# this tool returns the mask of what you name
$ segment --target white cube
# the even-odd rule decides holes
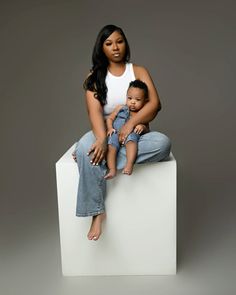
[[[106,212],[106,218],[103,222],[101,235],[98,241],[88,240],[87,235],[93,217],[76,217],[76,206],[79,175],[77,164],[73,159],[71,155],[75,147],[75,143],[56,163],[56,169],[58,204],[61,251],[62,267],[63,276],[100,275],[165,275],[176,274],[176,161],[171,152],[168,160],[155,163],[135,164],[132,176],[128,176],[119,172],[115,178],[107,181],[107,194],[105,202]]]

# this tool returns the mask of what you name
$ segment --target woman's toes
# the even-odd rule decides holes
[[[87,236],[89,240],[92,240],[93,236],[93,234],[89,233],[88,232]]]

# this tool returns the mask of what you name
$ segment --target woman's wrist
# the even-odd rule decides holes
[[[106,129],[104,125],[104,128],[103,128],[99,130],[95,130],[95,127],[93,130],[94,136],[95,134],[96,141],[100,142],[101,143],[105,142],[106,140],[107,135],[106,134]]]
[[[107,136],[105,135],[106,136],[96,137],[96,139],[97,141],[103,144],[106,144],[107,142]]]

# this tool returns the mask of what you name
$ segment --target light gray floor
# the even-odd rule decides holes
[[[3,1],[0,10],[0,93],[1,105],[0,126],[1,142],[0,165],[1,175],[0,198],[0,293],[4,295],[43,294],[182,294],[215,294],[235,294],[236,255],[235,174],[235,88],[236,64],[235,60],[236,44],[235,2],[229,1],[121,1],[111,5],[111,1],[43,1]],[[91,65],[91,52],[98,30],[107,23],[119,24],[126,33],[131,46],[132,62],[148,67],[158,89],[164,107],[152,125],[153,129],[166,133],[172,140],[172,151],[178,163],[178,272],[176,276],[126,277],[96,277],[64,278],[61,274],[55,169],[55,162],[84,132],[90,128],[85,108],[82,82]]]
[[[221,191],[215,189],[210,197],[214,199],[214,209],[207,200],[210,194],[204,188],[205,178],[204,183],[200,183],[196,191],[191,189],[193,183],[189,183],[183,188],[179,187],[178,220],[178,271],[176,276],[152,276],[82,277],[66,278],[61,276],[59,235],[55,193],[54,197],[55,207],[42,210],[24,211],[13,212],[1,218],[1,294],[73,294],[77,293],[90,294],[141,294],[145,293],[154,294],[235,294],[235,250],[236,246],[235,231],[235,202],[233,192],[228,191],[225,179]],[[191,201],[195,203],[195,208],[189,206],[188,198],[191,194]],[[199,210],[199,203],[204,203],[204,209]],[[221,216],[226,210],[228,215]],[[214,183],[210,184],[210,179],[207,184],[214,186]],[[183,177],[180,172],[179,179]],[[227,203],[222,201],[227,199]]]

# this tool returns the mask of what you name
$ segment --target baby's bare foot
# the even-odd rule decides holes
[[[126,164],[126,165],[123,170],[122,173],[124,174],[131,175],[133,170],[133,164]]]
[[[105,219],[106,213],[104,213],[94,216],[93,217],[91,226],[89,231],[87,235],[88,239],[91,240],[98,240],[102,232],[102,221]]]
[[[115,177],[116,175],[116,170],[114,169],[110,169],[108,173],[103,177],[106,179],[111,179]]]

